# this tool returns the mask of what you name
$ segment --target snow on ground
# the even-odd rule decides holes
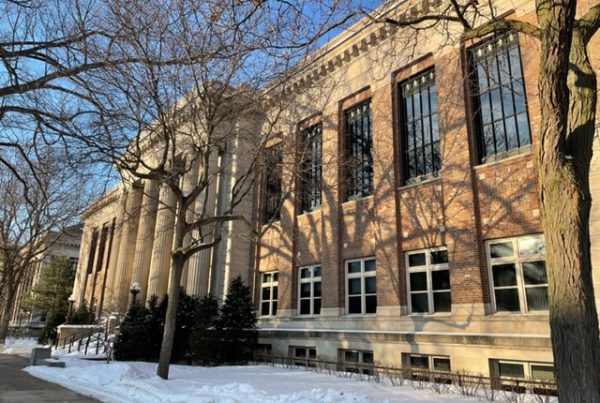
[[[31,350],[35,347],[45,347],[39,344],[38,343],[36,338],[13,338],[9,337],[5,339],[5,342],[0,350],[0,354],[12,354],[24,356],[31,356]]]
[[[320,402],[328,403],[405,402],[431,403],[438,402],[476,402],[478,399],[469,399],[456,395],[440,395],[430,391],[416,390],[409,386],[398,387],[310,372],[299,369],[290,369],[260,365],[247,366],[209,367],[171,365],[169,380],[164,380],[155,375],[157,364],[141,362],[111,362],[82,360],[70,357],[63,357],[67,368],[28,367],[24,370],[39,378],[56,383],[83,394],[94,397],[105,402],[166,402],[271,403],[297,403]]]

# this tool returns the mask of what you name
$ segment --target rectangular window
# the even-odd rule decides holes
[[[401,126],[404,163],[404,179],[410,183],[424,177],[435,176],[440,168],[440,141],[437,108],[437,102],[434,70],[430,69],[414,77],[402,82],[399,86],[400,92],[402,122]]]
[[[443,248],[428,249],[406,253],[406,260],[408,280],[408,285],[410,297],[410,309],[411,313],[424,314],[430,314],[451,311],[451,292],[447,250]]]
[[[300,185],[301,189],[300,194],[301,212],[309,211],[321,205],[321,190],[322,168],[321,158],[322,154],[322,124],[318,123],[309,127],[301,132],[302,155]]]
[[[374,375],[374,356],[372,351],[354,350],[339,350],[341,365],[340,371],[355,373],[360,373],[368,375]]]
[[[517,34],[513,32],[506,32],[470,49],[471,72],[474,91],[474,100],[481,156],[482,162],[507,155],[510,151],[519,152],[520,148],[527,146],[531,144],[525,92]]]
[[[346,262],[346,312],[349,314],[375,314],[377,307],[376,278],[376,263],[374,258],[367,258],[363,259],[351,260]]]
[[[290,353],[294,360],[294,365],[301,366],[315,367],[316,365],[314,361],[316,360],[317,356],[315,347],[310,347],[290,346]]]
[[[373,190],[372,147],[370,101],[366,101],[345,111],[344,112],[344,178],[345,200],[352,200],[367,196],[372,194]]]
[[[321,308],[321,267],[317,265],[315,266],[303,267],[299,269],[299,294],[298,311],[300,315],[319,315]]]
[[[556,395],[556,390],[553,363],[541,363],[503,360],[497,359],[490,359],[494,379],[496,377],[499,388],[524,393],[528,390],[537,394],[548,395]]]
[[[487,244],[487,251],[490,268],[490,275],[495,306],[497,312],[526,312],[544,311],[548,309],[548,283],[545,264],[545,249],[543,235],[536,235],[490,241]]]
[[[272,220],[278,220],[280,217],[280,211],[282,192],[282,151],[280,146],[275,146],[267,149],[265,153],[265,201],[263,207],[263,216],[264,222],[268,222]]]
[[[450,358],[447,356],[443,356],[419,354],[403,354],[403,361],[407,364],[409,364],[411,378],[417,380],[425,380],[440,383],[451,383],[451,371]]]
[[[277,312],[278,290],[278,272],[271,272],[267,273],[263,273],[261,277],[261,310],[260,312],[261,316],[275,316]]]

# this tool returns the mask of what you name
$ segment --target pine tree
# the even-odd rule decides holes
[[[76,275],[68,258],[62,257],[54,257],[47,265],[42,268],[39,279],[24,301],[23,306],[27,309],[35,313],[47,313],[46,322],[38,341],[45,342],[50,334],[56,327],[65,322],[68,311],[68,298],[72,291],[72,286]]]
[[[219,322],[222,342],[221,351],[223,361],[227,363],[242,363],[246,362],[252,358],[253,351],[257,341],[256,318],[254,311],[249,287],[245,285],[240,276],[239,276],[231,282],[226,299],[221,309],[221,317]]]
[[[200,363],[207,365],[218,363],[220,359],[219,338],[220,332],[218,331],[219,313],[218,301],[215,297],[209,295],[201,299],[199,304],[197,313],[189,341],[189,349],[192,362]]]

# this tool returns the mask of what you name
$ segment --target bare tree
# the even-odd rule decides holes
[[[67,168],[60,153],[48,148],[45,153],[33,152],[30,148],[26,154],[27,163],[22,155],[2,152],[2,157],[11,162],[12,170],[4,169],[0,171],[0,284],[3,297],[0,314],[0,341],[6,337],[18,289],[33,264],[37,261],[47,248],[51,248],[57,237],[47,237],[48,231],[59,232],[75,222],[78,214],[88,201],[86,195],[90,193],[83,176],[77,175]],[[32,178],[31,166],[35,166],[36,180]]]
[[[305,57],[322,35],[353,16],[352,12],[338,10],[341,3],[308,7],[302,2],[239,2],[171,0],[167,2],[156,0],[110,3],[110,24],[119,27],[119,51],[137,62],[86,72],[79,76],[78,87],[98,113],[86,122],[95,135],[79,139],[117,166],[124,181],[134,182],[140,179],[156,183],[160,188],[159,210],[168,210],[174,219],[172,248],[169,252],[169,283],[166,321],[157,373],[163,378],[168,378],[180,284],[186,263],[196,253],[217,246],[224,236],[249,236],[253,230],[250,213],[256,176],[270,162],[261,157],[265,148],[270,147],[278,132],[279,112],[285,108],[284,98],[266,115],[264,102],[273,98],[273,90],[267,95],[265,89],[284,82],[293,64]],[[210,202],[210,192],[218,185],[225,201],[217,210]],[[243,234],[230,234],[232,221],[247,223]],[[325,18],[315,22],[312,17],[323,11]],[[312,30],[304,30],[311,23]]]

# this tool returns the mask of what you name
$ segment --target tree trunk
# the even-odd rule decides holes
[[[164,379],[168,379],[170,362],[172,354],[173,345],[176,328],[176,321],[177,309],[180,291],[180,283],[185,263],[185,259],[180,251],[183,245],[185,234],[185,217],[186,213],[181,208],[177,208],[177,217],[175,226],[174,247],[174,252],[172,252],[168,291],[168,301],[162,342],[157,371],[157,375]],[[183,204],[179,201],[178,205],[179,207]]]
[[[574,15],[574,1],[567,1],[558,6],[553,2],[538,5],[538,18],[543,29],[539,83],[541,115],[541,128],[537,150],[540,187],[541,213],[546,242],[550,325],[558,392],[561,402],[600,402],[600,341],[592,281],[589,234],[589,220],[591,201],[589,186],[589,171],[595,114],[595,81],[583,80],[578,69],[591,71],[583,43],[572,29],[572,19]],[[567,83],[570,57],[574,63]],[[574,33],[573,47],[570,41]]]
[[[7,282],[6,291],[6,298],[4,303],[2,306],[2,310],[0,313],[0,343],[4,343],[4,341],[8,334],[8,330],[11,317],[11,313],[14,303],[15,291],[10,282]]]

